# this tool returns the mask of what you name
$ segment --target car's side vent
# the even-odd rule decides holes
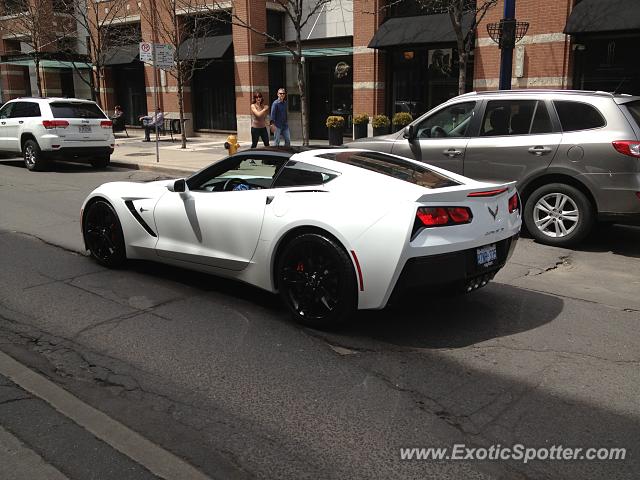
[[[134,217],[140,224],[145,230],[149,234],[154,237],[157,237],[157,235],[139,214],[136,210],[132,200],[125,200],[125,204],[131,213]]]

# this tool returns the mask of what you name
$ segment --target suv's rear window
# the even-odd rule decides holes
[[[636,100],[636,101],[625,103],[621,106],[626,107],[626,108],[629,112],[635,121],[638,126],[640,126],[640,100]]]
[[[95,118],[93,119],[102,118],[106,118],[105,114],[101,111],[97,105],[93,103],[75,102],[57,102],[49,104],[54,118]]]
[[[352,152],[328,153],[319,155],[320,157],[352,165],[424,187],[429,188],[440,188],[459,185],[461,184],[443,175],[432,170],[398,158],[393,156],[377,152],[367,152],[356,151]]]
[[[559,117],[562,129],[564,132],[597,128],[605,126],[606,122],[604,118],[596,108],[591,105],[585,103],[573,101],[556,101],[553,102]]]

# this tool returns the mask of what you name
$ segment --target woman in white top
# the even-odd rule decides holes
[[[256,92],[253,97],[253,101],[251,105],[251,115],[252,119],[251,128],[252,143],[251,148],[256,148],[259,138],[261,138],[265,146],[269,146],[269,134],[266,125],[266,117],[269,111],[269,107],[264,104],[263,96],[260,92]]]

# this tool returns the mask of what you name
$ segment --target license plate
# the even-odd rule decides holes
[[[488,266],[492,264],[497,258],[497,252],[495,244],[491,244],[483,247],[477,248],[476,252],[477,254],[477,264],[483,266]]]
[[[93,128],[89,125],[80,125],[79,128],[79,132],[82,133],[91,133],[92,129]]]

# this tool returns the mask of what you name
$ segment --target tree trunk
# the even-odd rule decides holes
[[[186,150],[186,144],[187,140],[184,125],[184,101],[183,97],[184,89],[184,77],[182,69],[182,65],[178,64],[177,67],[177,79],[178,97],[179,117],[180,121],[181,143],[181,148]]]
[[[468,54],[460,50],[459,51],[459,63],[458,94],[460,95],[466,93],[467,64]]]
[[[306,92],[305,79],[305,62],[301,60],[301,56],[297,63],[298,88],[300,96],[302,127],[302,142],[304,146],[309,146],[309,140],[308,135],[309,135],[307,106],[305,90]]]
[[[37,86],[38,94],[39,97],[43,97],[42,87],[42,83],[40,67],[40,60],[38,55],[36,54],[34,58],[35,69],[36,75],[36,82]]]

